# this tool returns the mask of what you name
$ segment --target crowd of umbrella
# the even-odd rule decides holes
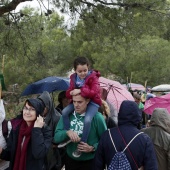
[[[151,89],[151,92],[155,93],[156,92],[161,93],[159,92],[164,92],[164,95],[158,96],[146,92],[146,88],[143,85],[134,83],[122,84],[119,83],[119,82],[102,77],[99,78],[100,87],[105,88],[107,91],[107,99],[116,109],[118,112],[122,101],[126,100],[130,100],[134,101],[134,99],[132,95],[129,90],[129,89],[132,91],[136,90],[141,91],[145,94],[145,97],[150,95],[149,100],[145,100],[144,112],[147,114],[152,114],[153,110],[156,108],[166,108],[170,113],[170,93],[169,95],[170,89],[170,85],[167,84],[163,85],[156,86]],[[70,79],[65,77],[61,77],[51,76],[52,77],[47,77],[38,81],[32,83],[28,85],[22,93],[21,96],[25,96],[33,94],[39,94],[43,92],[43,91],[47,91],[51,93],[55,91],[60,91],[67,90],[69,86],[70,80]]]

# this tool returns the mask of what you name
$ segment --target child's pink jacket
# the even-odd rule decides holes
[[[80,88],[81,92],[81,96],[86,98],[90,98],[93,102],[99,105],[103,104],[102,103],[100,93],[100,87],[99,82],[100,72],[96,70],[93,70],[91,74],[85,79],[85,81],[84,85]],[[70,77],[70,86],[68,90],[67,89],[66,94],[67,98],[72,99],[72,96],[70,95],[70,91],[74,90],[75,89],[76,89],[75,85],[76,73],[73,73]]]

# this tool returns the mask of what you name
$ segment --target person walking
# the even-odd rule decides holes
[[[81,141],[86,143],[88,138],[89,132],[90,132],[91,122],[93,118],[97,112],[99,107],[102,103],[100,95],[100,91],[99,80],[100,72],[95,70],[90,70],[90,65],[89,60],[85,57],[79,57],[74,60],[74,67],[75,73],[70,76],[70,86],[68,90],[66,91],[66,95],[70,100],[75,95],[79,94],[83,97],[91,99],[90,100],[90,101],[87,108],[84,121],[83,134],[81,138]],[[64,124],[64,126],[65,130],[69,130],[70,127],[69,116],[72,112],[74,110],[74,106],[71,102],[65,109],[63,109],[62,113]],[[81,155],[81,154],[82,153],[77,150],[76,149],[74,153],[75,157],[77,157]]]
[[[101,113],[97,112],[96,113],[92,120],[91,125],[90,132],[88,137],[87,142],[80,141],[80,140],[82,136],[84,123],[85,116],[87,112],[86,112],[88,108],[88,104],[91,100],[83,97],[79,94],[73,96],[74,112],[69,116],[70,124],[70,129],[65,131],[63,117],[61,117],[59,122],[56,128],[55,133],[54,139],[56,143],[62,143],[60,142],[71,140],[69,141],[71,142],[66,145],[66,155],[65,170],[91,170],[93,160],[95,153],[96,148],[97,150],[98,142],[103,132],[107,129],[106,124],[104,118]],[[74,152],[76,148],[82,153],[79,157],[75,157]]]
[[[24,105],[22,113],[11,121],[12,125],[12,129],[7,144],[7,148],[3,149],[1,145],[0,150],[0,159],[10,161],[10,164],[8,170],[46,170],[46,155],[51,144],[52,138],[52,132],[49,127],[45,125],[43,118],[41,115],[44,109],[44,105],[37,99],[27,99]]]
[[[129,162],[130,166],[132,170],[138,170],[139,168],[143,168],[146,170],[157,170],[157,161],[152,142],[148,135],[144,134],[145,133],[140,134],[140,130],[137,127],[137,126],[141,119],[141,114],[137,104],[135,102],[126,100],[121,104],[118,116],[118,127],[112,128],[111,129],[106,131],[102,136],[99,142],[97,150],[95,156],[93,170],[102,170],[106,167],[104,166],[107,165],[107,168],[112,164],[114,160],[113,158],[117,152],[124,153],[126,157],[127,158],[125,163]],[[132,143],[125,149],[128,144],[132,139]]]
[[[170,115],[168,111],[164,108],[156,108],[153,112],[150,121],[150,126],[141,130],[142,131],[148,135],[151,138],[154,145],[155,150],[158,163],[158,170],[170,170]]]

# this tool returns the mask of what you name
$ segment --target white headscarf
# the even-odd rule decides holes
[[[4,106],[3,101],[4,100],[0,99],[0,146],[3,148],[7,147],[6,146],[6,141],[4,137],[3,138],[2,127],[2,123],[5,118],[5,110]]]
[[[5,110],[4,106],[3,101],[4,100],[0,99],[0,124],[2,124],[2,123],[5,118]]]

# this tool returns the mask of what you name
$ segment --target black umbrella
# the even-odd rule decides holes
[[[28,85],[24,91],[22,92],[21,96],[24,96],[34,94],[39,94],[44,92],[42,91],[48,91],[50,93],[56,91],[67,90],[69,86],[69,82],[70,82],[69,78],[64,77],[60,77],[52,76],[53,77],[48,77],[40,80]]]

